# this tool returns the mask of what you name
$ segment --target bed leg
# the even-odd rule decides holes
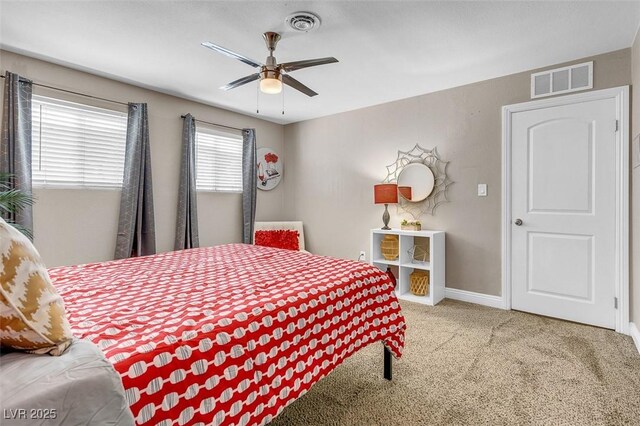
[[[384,378],[387,380],[392,380],[392,355],[389,349],[388,350],[386,346],[384,346]]]

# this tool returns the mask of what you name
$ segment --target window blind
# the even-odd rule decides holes
[[[223,133],[209,128],[198,126],[196,132],[196,188],[200,191],[235,192],[242,192],[242,138],[238,135]]]
[[[121,188],[123,179],[127,121],[127,113],[39,96],[34,96],[32,103],[33,122],[32,133],[32,163],[33,185],[43,187],[76,187]]]

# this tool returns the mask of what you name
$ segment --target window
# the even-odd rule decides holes
[[[39,96],[34,96],[32,103],[33,122],[32,139],[32,168],[34,186],[47,187],[76,187],[121,188],[123,179],[127,121],[127,113]]]
[[[200,126],[196,132],[196,187],[198,191],[242,192],[242,138],[238,135],[224,133]]]

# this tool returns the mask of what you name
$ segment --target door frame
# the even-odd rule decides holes
[[[629,335],[629,85],[613,88],[526,102],[502,107],[502,300],[504,309],[511,310],[511,282],[511,240],[512,236],[511,217],[511,183],[512,178],[511,163],[511,122],[513,113],[538,109],[572,104],[576,102],[601,100],[614,98],[616,105],[616,115],[618,122],[618,130],[616,134],[616,201],[616,235],[615,296],[618,300],[615,322],[615,331]]]

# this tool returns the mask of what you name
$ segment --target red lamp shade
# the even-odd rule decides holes
[[[398,188],[397,184],[379,184],[374,186],[374,204],[394,204],[398,203]]]
[[[408,186],[399,186],[398,189],[401,196],[410,201],[412,200],[412,187]]]

